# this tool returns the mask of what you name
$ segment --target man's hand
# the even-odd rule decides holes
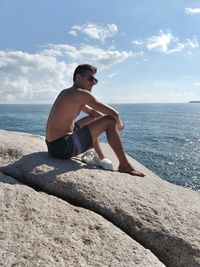
[[[119,117],[119,120],[117,122],[117,127],[118,131],[120,131],[124,129],[124,126]]]

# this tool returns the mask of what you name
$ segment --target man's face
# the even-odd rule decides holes
[[[79,86],[83,89],[90,91],[92,90],[92,88],[96,83],[97,85],[98,80],[95,78],[93,73],[91,72],[87,72],[83,74],[82,74],[77,77],[78,79]]]

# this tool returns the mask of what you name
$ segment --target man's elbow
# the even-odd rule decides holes
[[[117,111],[113,110],[111,113],[111,116],[116,120],[120,119],[119,118],[119,113]]]

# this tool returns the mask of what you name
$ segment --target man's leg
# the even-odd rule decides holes
[[[91,122],[95,120],[95,118],[93,116],[89,115],[87,116],[86,116],[76,121],[75,123],[79,125],[80,126],[84,126]]]
[[[110,116],[104,116],[88,124],[93,140],[94,141],[96,141],[98,137],[102,132],[106,132],[108,142],[112,148],[116,155],[119,161],[119,165],[118,170],[121,172],[129,173],[132,175],[140,176],[144,177],[144,174],[135,170],[134,168],[129,162],[125,154],[117,128],[115,119]]]
[[[80,126],[84,126],[96,120],[93,116],[87,115],[89,116],[84,117],[77,121],[75,122]],[[94,140],[93,138],[93,147],[96,152],[101,160],[105,158],[105,157],[100,146],[98,139]]]

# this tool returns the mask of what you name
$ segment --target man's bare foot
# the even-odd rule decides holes
[[[145,175],[145,174],[136,170],[129,164],[130,165],[125,166],[119,165],[118,170],[120,172],[131,174],[131,175],[136,176],[144,177]]]

